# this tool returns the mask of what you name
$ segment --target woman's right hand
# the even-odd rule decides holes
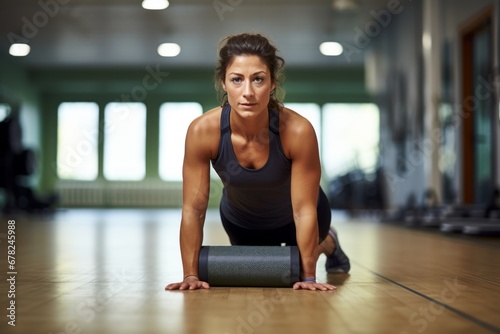
[[[198,277],[194,276],[187,276],[184,280],[183,282],[174,283],[168,284],[165,288],[165,290],[190,290],[205,289],[209,289],[210,287],[208,283],[203,281],[200,281]]]

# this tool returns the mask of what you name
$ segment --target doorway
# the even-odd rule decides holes
[[[462,32],[462,108],[462,166],[463,202],[469,204],[484,204],[489,201],[493,190],[495,165],[494,142],[494,95],[492,91],[493,56],[492,39],[493,32],[492,13],[489,9],[471,24],[468,29]]]

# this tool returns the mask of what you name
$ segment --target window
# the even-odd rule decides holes
[[[326,172],[330,178],[344,173],[352,169],[357,168],[361,169],[367,172],[373,171],[376,166],[378,157],[379,135],[379,108],[374,104],[369,103],[363,104],[342,104],[330,103],[323,106],[323,146],[324,148],[322,161]]]
[[[192,121],[203,113],[202,106],[198,103],[187,102],[183,103],[165,103],[160,106],[160,133],[159,156],[159,174],[162,179],[168,181],[182,181],[182,168],[184,155],[185,139],[188,127]]]
[[[0,122],[2,122],[8,115],[9,117],[10,111],[10,104],[0,103]]]
[[[106,105],[105,110],[105,128],[103,168],[104,177],[109,180],[140,180],[144,178],[145,174],[145,153],[146,131],[146,106],[142,103],[124,103],[114,102]]]
[[[315,131],[318,142],[319,151],[321,152],[321,111],[319,105],[312,103],[285,103],[285,107],[286,107],[296,112],[307,119],[312,125]]]
[[[97,103],[87,102],[66,102],[60,104],[58,109],[57,150],[57,176],[62,179],[83,180],[92,180],[96,179],[98,172],[98,123],[99,109]]]

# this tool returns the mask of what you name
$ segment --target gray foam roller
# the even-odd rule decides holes
[[[300,280],[300,260],[299,251],[297,246],[202,246],[199,258],[199,272],[200,280],[208,282],[212,286],[243,286],[266,287],[288,287]]]

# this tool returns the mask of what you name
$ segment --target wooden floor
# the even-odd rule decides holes
[[[320,333],[500,333],[500,243],[498,239],[444,235],[437,231],[418,230],[363,220],[333,219],[343,247],[352,260],[352,270],[349,275],[326,275],[323,257],[318,264],[318,279],[337,285],[337,292],[316,292],[269,288],[215,288],[205,291],[163,291],[166,284],[180,279],[182,274],[178,246],[179,210],[68,210],[44,217],[24,216],[2,217],[0,236],[0,268],[3,277],[10,278],[7,260],[8,219],[15,219],[15,286],[3,279],[0,284],[1,320],[0,333],[41,333],[45,334],[104,333]],[[206,225],[205,244],[227,246],[228,242],[215,212],[209,212]],[[15,327],[8,325],[9,303],[15,301]],[[15,297],[8,298],[9,289],[15,289]]]

